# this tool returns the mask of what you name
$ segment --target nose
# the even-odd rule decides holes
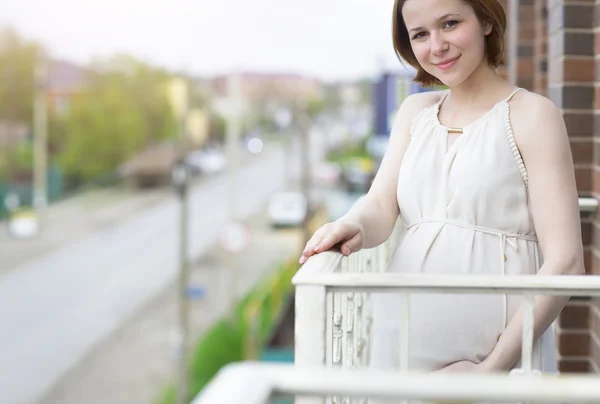
[[[442,55],[448,48],[448,44],[443,35],[436,33],[432,33],[430,39],[431,50],[432,54],[437,55]]]

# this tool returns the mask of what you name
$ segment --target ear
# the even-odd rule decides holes
[[[489,22],[485,22],[483,28],[484,28],[484,32],[485,36],[486,36],[490,35],[493,29],[493,24],[492,24]]]

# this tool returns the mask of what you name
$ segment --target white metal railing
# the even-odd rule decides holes
[[[523,295],[525,302],[521,372],[533,372],[533,334],[534,314],[533,305],[535,295],[600,296],[600,277],[586,276],[538,276],[534,275],[504,276],[430,276],[382,273],[387,265],[391,254],[401,236],[400,225],[388,242],[374,249],[363,250],[347,258],[336,252],[327,252],[312,257],[300,270],[293,279],[296,289],[296,319],[295,358],[297,366],[336,368],[363,368],[369,363],[370,330],[373,320],[371,316],[370,292],[392,292],[400,294],[403,303],[399,308],[400,326],[399,355],[400,371],[404,373],[408,370],[408,351],[409,295],[413,293],[435,292],[442,293],[494,293]],[[595,212],[598,202],[593,198],[580,198],[580,208],[581,212]],[[333,402],[342,402],[341,397],[334,397]]]
[[[599,379],[586,376],[556,376],[550,375],[509,378],[500,375],[422,374],[409,374],[399,377],[395,372],[372,370],[337,370],[322,368],[306,368],[290,365],[284,365],[249,363],[238,363],[224,368],[191,404],[269,404],[274,396],[295,397],[297,402],[304,397],[314,397],[321,402],[325,396],[342,396],[363,402],[367,399],[392,400],[398,401],[411,400],[442,402],[475,402],[498,403],[518,402],[537,403],[600,403]]]
[[[420,400],[460,402],[600,403],[600,378],[590,376],[562,376],[534,373],[532,363],[533,351],[534,295],[600,296],[600,276],[439,276],[435,277],[382,273],[401,235],[397,230],[386,243],[374,249],[361,251],[348,257],[332,252],[322,253],[311,258],[294,277],[296,293],[295,365],[240,363],[225,367],[192,403],[195,404],[267,404],[277,394],[296,396],[296,403],[364,403],[366,398],[401,401]],[[523,331],[522,372],[511,378],[496,374],[415,374],[407,372],[408,344],[408,294],[425,292],[458,293],[500,293],[524,295],[526,308]],[[401,316],[400,359],[402,373],[363,368],[369,363],[369,344],[371,319],[369,294],[374,291],[400,293],[406,297]],[[581,198],[580,205],[581,212],[595,212],[597,200]]]

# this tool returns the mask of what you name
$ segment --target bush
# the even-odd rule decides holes
[[[244,360],[246,356],[245,345],[249,331],[246,322],[245,313],[251,304],[262,303],[255,319],[259,322],[257,343],[261,349],[267,342],[276,327],[284,305],[281,303],[290,297],[293,287],[291,280],[299,266],[295,259],[279,265],[276,271],[270,276],[265,279],[236,305],[234,311],[227,317],[218,321],[201,337],[190,357],[189,364],[189,377],[188,381],[190,401],[202,390],[221,368],[230,363]],[[157,404],[174,404],[177,396],[177,388],[171,385],[165,388],[155,402]]]

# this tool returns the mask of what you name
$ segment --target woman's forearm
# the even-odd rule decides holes
[[[512,318],[492,352],[484,362],[492,371],[508,371],[516,365],[521,357],[522,349],[523,316],[524,310],[522,305]],[[535,296],[534,315],[534,341],[538,339],[551,325],[567,302],[569,297],[543,296]]]
[[[516,365],[521,357],[522,349],[522,338],[523,328],[524,306],[522,305],[509,322],[501,337],[493,350],[484,363],[487,367],[493,371],[508,371]],[[535,297],[534,310],[534,341],[538,340],[558,316],[568,301],[570,297],[556,296],[546,296],[540,295]],[[581,264],[574,264],[560,268],[544,264],[538,273],[539,276],[550,275],[573,274],[580,274],[583,272]]]
[[[386,209],[379,203],[375,197],[367,195],[356,203],[348,213],[339,219],[351,221],[360,224],[364,234],[363,248],[372,248],[381,244],[387,240],[392,233],[398,217],[398,210],[391,208]]]

